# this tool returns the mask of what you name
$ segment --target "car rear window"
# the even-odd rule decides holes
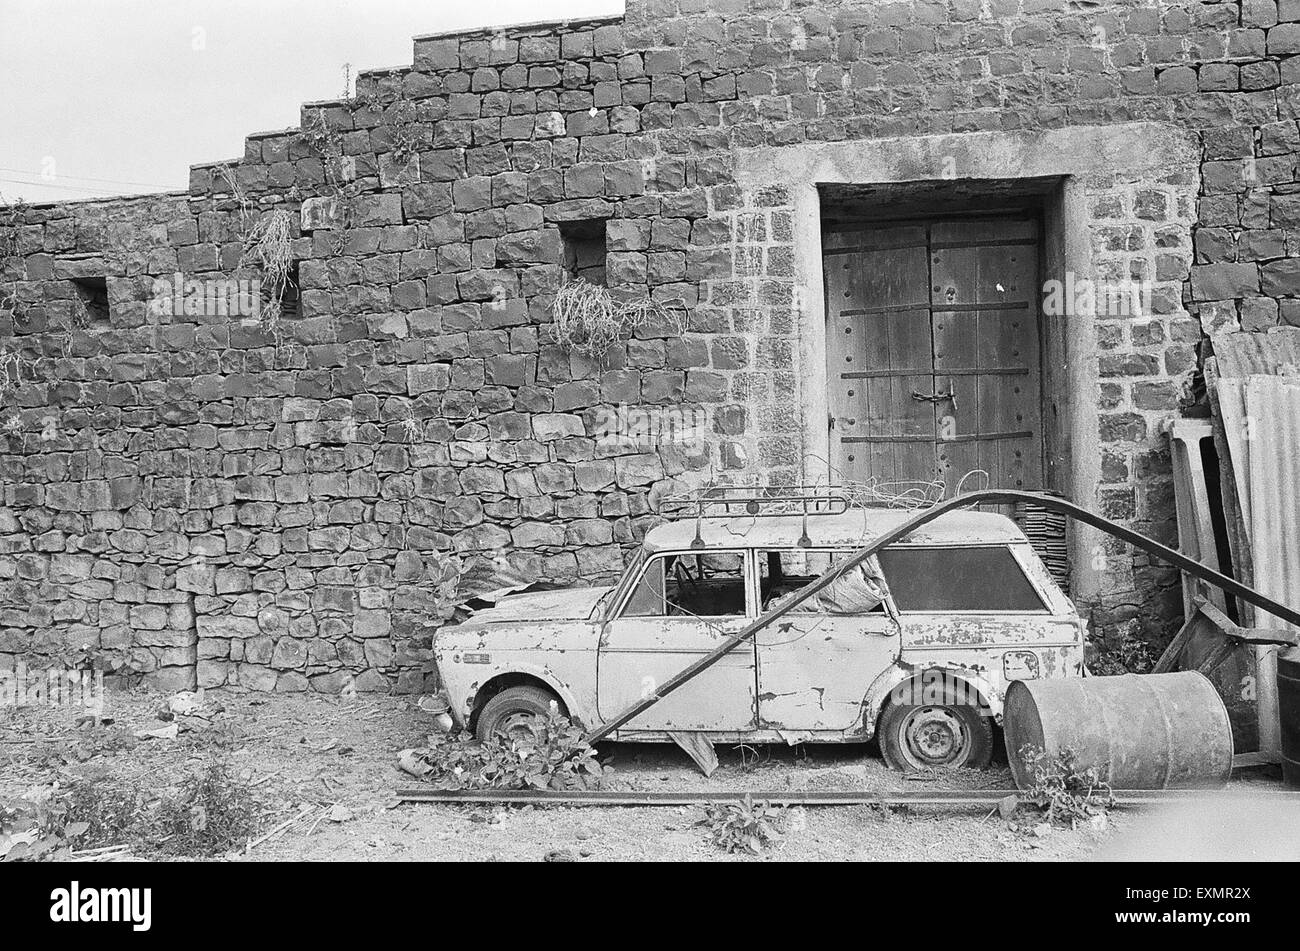
[[[1001,546],[946,548],[930,548],[895,546],[884,549],[879,556],[891,592],[899,610],[917,612],[968,611],[1044,611],[1046,607],[1008,548]]]

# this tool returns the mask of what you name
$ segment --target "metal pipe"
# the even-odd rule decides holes
[[[715,664],[728,653],[832,583],[843,574],[884,548],[950,511],[982,504],[1003,504],[1029,502],[1063,513],[1146,551],[1161,560],[1183,570],[1284,620],[1300,626],[1300,613],[1284,606],[1231,578],[1205,566],[1175,550],[1063,499],[1035,492],[1012,490],[981,490],[946,500],[916,515],[878,537],[845,560],[802,588],[780,605],[757,618],[705,656],[694,662],[621,713],[590,731],[584,739],[593,743],[603,739]]]

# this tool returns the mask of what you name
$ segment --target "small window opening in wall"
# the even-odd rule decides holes
[[[262,283],[263,312],[272,300],[279,298],[279,317],[283,319],[295,319],[301,316],[301,297],[299,283],[299,265],[296,261],[289,264],[283,286],[277,290],[263,276]]]
[[[108,325],[110,318],[110,310],[107,283],[105,276],[72,279],[77,295],[77,301],[80,309],[75,322],[79,326]]]
[[[563,242],[564,266],[568,279],[580,278],[600,286],[606,286],[606,257],[607,253],[606,232],[606,223],[603,219],[560,223],[560,231]]]

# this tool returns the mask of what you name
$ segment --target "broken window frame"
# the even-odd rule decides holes
[[[656,552],[644,558],[635,574],[635,579],[619,597],[607,620],[687,620],[695,618],[714,620],[744,619],[754,617],[756,591],[752,563],[752,549],[740,548]],[[669,603],[666,588],[670,571],[668,561],[683,558],[703,558],[731,555],[739,557],[739,576],[743,586],[744,608],[740,613],[721,614],[667,613]],[[646,614],[629,613],[650,572],[654,570],[656,561],[664,566],[660,577],[661,593],[650,591],[650,597],[659,599],[664,613]]]
[[[803,548],[799,547],[770,547],[755,550],[755,567],[756,595],[761,613],[771,609],[778,602],[769,602],[765,607],[763,599],[764,570],[769,563],[766,556],[787,554],[795,556],[829,555],[827,565],[812,573],[788,576],[799,580],[782,598],[794,593],[835,565],[837,555],[842,561],[856,553],[854,548],[834,547]],[[872,564],[884,582],[884,597],[872,608],[866,611],[850,612],[833,612],[825,610],[821,605],[821,596],[815,596],[793,610],[790,614],[810,614],[841,617],[868,617],[883,615],[897,619],[898,612],[888,585],[888,580],[875,555],[866,564]]]
[[[996,616],[1035,615],[1051,615],[1056,613],[1049,595],[1023,564],[1016,545],[1000,543],[980,544],[902,544],[885,547],[878,557],[887,592],[882,611],[896,620],[903,615]],[[973,551],[986,554],[1001,552],[1008,558],[1008,571],[1013,567],[1036,602],[1034,607],[994,608],[904,607],[897,600],[888,562],[893,552]],[[805,555],[820,553],[851,555],[854,550],[836,546],[806,548],[779,545],[760,548],[738,548],[650,552],[640,549],[612,591],[604,623],[620,619],[680,618],[689,616],[667,614],[633,615],[627,613],[629,605],[654,560],[686,556],[741,554],[745,560],[746,590],[746,615],[698,615],[715,619],[760,616],[766,609],[761,604],[764,558],[769,552]],[[876,609],[860,614],[835,615],[868,617],[882,612]]]

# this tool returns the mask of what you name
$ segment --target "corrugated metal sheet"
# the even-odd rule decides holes
[[[1245,408],[1250,422],[1251,462],[1248,475],[1252,502],[1251,535],[1255,556],[1254,587],[1285,605],[1300,604],[1300,380],[1273,376],[1253,376],[1245,380]],[[1283,627],[1300,632],[1298,628],[1260,611],[1259,625]]]
[[[1219,377],[1225,379],[1235,379],[1258,375],[1300,376],[1300,328],[1280,327],[1264,332],[1241,332],[1213,335],[1212,341]]]
[[[1255,447],[1251,434],[1260,421],[1252,418],[1245,404],[1244,381],[1255,376],[1300,379],[1300,328],[1280,327],[1264,332],[1239,332],[1213,335],[1214,358],[1207,370],[1207,380],[1216,390],[1217,410],[1222,419],[1237,488],[1244,529],[1253,548],[1253,501],[1250,489],[1251,455]]]
[[[1237,333],[1214,336],[1214,365],[1207,368],[1207,381],[1212,380],[1230,454],[1245,533],[1248,537],[1253,588],[1286,605],[1300,604],[1300,328],[1278,328],[1265,333]],[[1260,646],[1257,650],[1257,695],[1260,711],[1260,749],[1275,752],[1281,747],[1277,717],[1276,648]],[[1254,618],[1253,626],[1298,629],[1260,610]]]
[[[1251,376],[1244,380],[1244,401],[1249,425],[1250,462],[1249,479],[1251,506],[1250,534],[1254,572],[1254,588],[1286,605],[1300,604],[1300,381],[1274,376]],[[1257,654],[1259,676],[1257,690],[1261,709],[1277,709],[1276,647],[1260,647]],[[1261,722],[1261,749],[1276,750],[1281,745],[1277,724]],[[1262,611],[1256,615],[1256,627],[1277,627],[1296,631],[1300,629]]]

